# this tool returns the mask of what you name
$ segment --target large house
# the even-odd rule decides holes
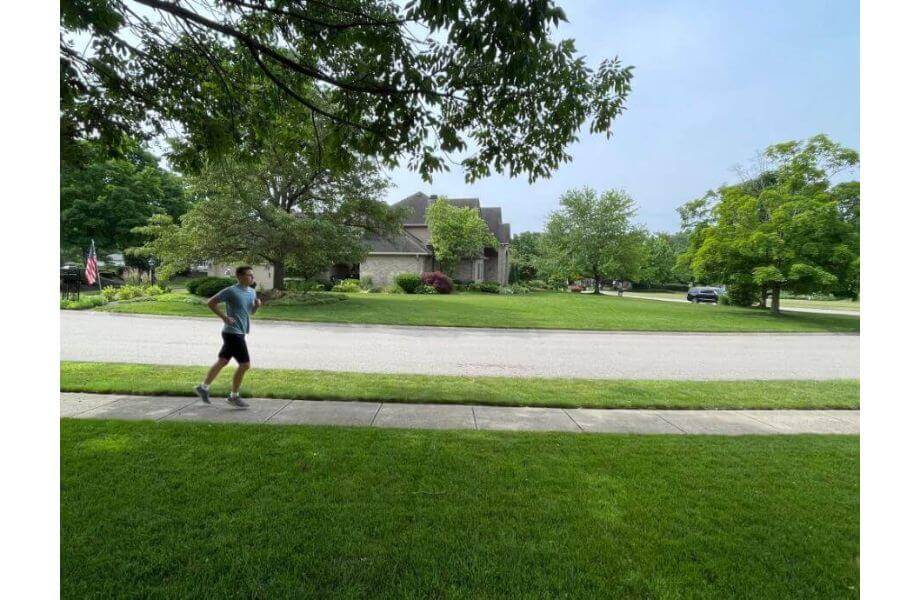
[[[391,283],[396,274],[404,272],[418,273],[441,270],[430,244],[430,233],[425,221],[425,211],[438,196],[431,196],[418,192],[396,203],[396,207],[408,208],[401,233],[391,237],[369,236],[368,241],[372,249],[365,259],[360,263],[357,276],[371,275],[374,286],[382,287]],[[455,280],[480,282],[485,280],[507,285],[510,268],[509,246],[511,240],[510,225],[502,222],[501,207],[482,207],[478,198],[446,199],[451,205],[475,209],[498,241],[497,248],[483,248],[481,255],[462,260],[452,275]]]

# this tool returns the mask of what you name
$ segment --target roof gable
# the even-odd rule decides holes
[[[425,223],[424,215],[430,202],[430,197],[422,192],[418,192],[405,198],[394,204],[395,207],[407,208],[407,214],[403,221],[403,224]]]
[[[405,231],[399,233],[389,237],[371,233],[366,234],[364,239],[370,248],[370,253],[407,253],[429,255],[430,251],[418,238]]]
[[[480,215],[487,225],[492,234],[498,239],[501,237],[501,207],[482,207],[480,210]]]

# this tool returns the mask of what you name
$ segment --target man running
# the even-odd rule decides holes
[[[236,269],[237,284],[223,289],[209,299],[207,306],[223,320],[225,325],[222,330],[223,345],[218,354],[218,359],[210,368],[203,382],[194,388],[203,402],[210,404],[209,386],[233,357],[237,362],[238,367],[233,376],[231,395],[226,400],[232,405],[245,408],[249,405],[239,397],[239,391],[244,375],[251,365],[245,335],[249,333],[250,323],[250,315],[255,313],[261,305],[252,286],[254,280],[253,269],[249,266],[241,266]],[[226,314],[218,306],[225,302]]]

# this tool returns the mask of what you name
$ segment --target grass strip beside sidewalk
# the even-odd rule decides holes
[[[254,369],[247,374],[242,391],[246,396],[274,398],[464,404],[576,408],[770,409],[859,409],[859,380],[803,381],[697,381],[474,377],[267,369]],[[194,396],[192,387],[201,380],[207,368],[199,367],[61,361],[61,391],[116,394]],[[226,394],[233,369],[228,367],[214,384],[213,395]]]
[[[392,325],[582,330],[593,331],[731,332],[834,332],[857,333],[860,326],[860,317],[792,312],[775,315],[767,310],[726,306],[698,305],[602,295],[550,293],[507,295],[463,293],[446,295],[347,294],[347,300],[324,303],[267,303],[255,316],[255,321],[266,320]],[[182,316],[213,316],[200,299],[180,294],[172,294],[147,302],[114,303],[100,309],[119,313]]]
[[[368,428],[93,421],[61,420],[60,504],[61,508],[61,595],[66,598],[133,596],[141,597],[532,598],[857,598],[859,593],[859,439],[855,436],[643,436],[376,430]]]

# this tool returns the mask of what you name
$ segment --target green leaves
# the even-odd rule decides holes
[[[610,133],[630,91],[632,69],[615,58],[604,60],[594,72],[569,40],[555,41],[555,28],[566,16],[552,1],[474,0],[425,0],[401,6],[386,0],[328,0],[323,2],[211,0],[201,2],[149,0],[67,0],[61,7],[61,121],[63,158],[71,161],[74,140],[99,137],[114,154],[125,135],[154,136],[176,122],[194,145],[213,159],[233,152],[238,144],[259,137],[259,120],[283,113],[303,128],[322,116],[331,127],[349,132],[341,138],[349,150],[377,157],[389,166],[403,159],[426,178],[454,163],[461,164],[468,182],[499,171],[533,180],[548,176],[570,157],[566,150],[586,122],[591,133]],[[252,97],[269,99],[286,107],[272,112],[257,111]],[[91,52],[85,57],[75,40],[78,33],[91,38]]]
[[[751,282],[766,287],[779,286],[797,291],[829,291],[843,295],[858,295],[859,251],[859,182],[849,182],[830,187],[830,175],[858,165],[858,153],[833,142],[826,136],[818,135],[808,140],[786,142],[771,146],[764,151],[761,162],[770,168],[736,185],[726,186],[684,206],[680,211],[684,228],[690,231],[690,248],[682,260],[689,263],[696,279],[713,283]]]
[[[87,247],[93,238],[100,249],[120,251],[139,242],[140,238],[132,232],[132,228],[145,224],[152,215],[162,214],[178,217],[188,208],[190,199],[179,177],[160,168],[154,157],[134,144],[128,147],[122,159],[107,159],[96,144],[82,142],[77,147],[82,158],[79,165],[69,165],[61,170],[60,195],[61,247]]]
[[[555,264],[560,271],[596,279],[609,278],[639,280],[642,265],[645,261],[644,232],[633,225],[630,221],[635,212],[635,204],[624,191],[608,190],[599,195],[591,188],[567,191],[560,200],[561,209],[550,214],[543,239],[544,261]]]
[[[496,248],[499,244],[476,209],[454,206],[441,197],[427,208],[425,217],[431,236],[430,240],[436,259],[447,274],[452,274],[461,260],[476,258],[482,254],[484,248]]]

